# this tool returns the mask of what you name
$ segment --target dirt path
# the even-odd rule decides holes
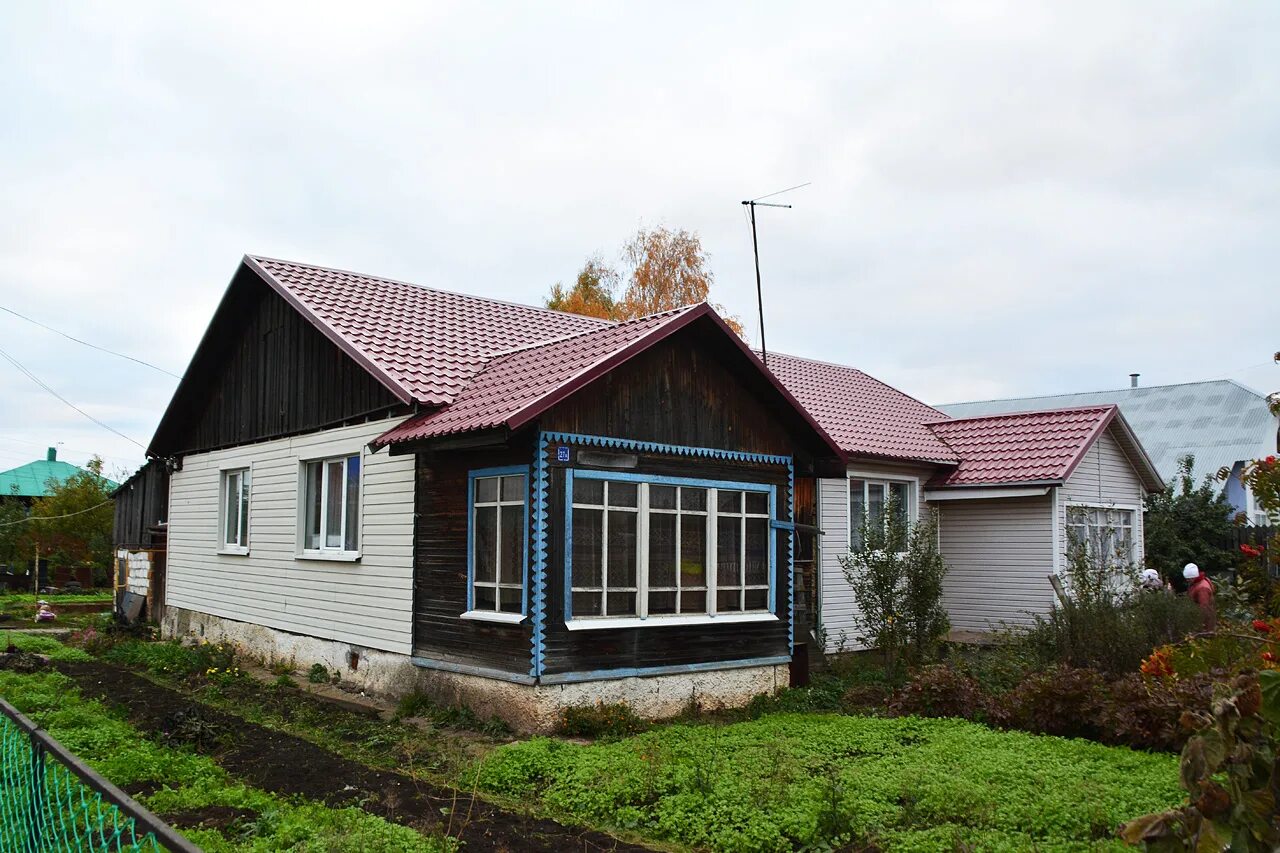
[[[334,805],[353,806],[395,822],[425,831],[445,831],[465,842],[465,850],[528,851],[641,851],[649,849],[624,842],[602,833],[565,827],[553,821],[507,811],[462,792],[425,783],[400,774],[375,769],[334,754],[306,740],[256,725],[203,704],[132,672],[100,662],[56,662],[56,667],[74,680],[84,695],[124,709],[131,723],[148,734],[161,735],[173,729],[176,714],[187,714],[196,707],[200,721],[215,731],[232,733],[206,752],[232,775],[255,787],[278,794],[303,796]]]

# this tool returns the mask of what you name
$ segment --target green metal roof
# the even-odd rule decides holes
[[[0,496],[43,497],[49,493],[50,482],[60,483],[83,470],[77,466],[56,459],[56,450],[50,447],[46,459],[35,461],[0,473]],[[109,489],[115,489],[117,484],[103,477]]]

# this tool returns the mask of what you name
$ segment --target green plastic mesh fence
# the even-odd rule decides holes
[[[155,832],[141,827],[137,818],[103,795],[110,786],[86,767],[65,764],[58,752],[70,757],[47,733],[37,730],[8,704],[0,701],[0,851],[19,853],[44,853],[54,851],[162,851],[173,848],[157,839]],[[116,798],[128,802],[127,798],[113,789]],[[138,806],[139,815],[155,819]]]

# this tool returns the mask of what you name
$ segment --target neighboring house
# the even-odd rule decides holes
[[[51,488],[86,470],[57,458],[56,448],[50,447],[47,451],[46,457],[0,473],[0,497],[16,497],[28,506],[37,498],[49,495]],[[114,489],[117,484],[103,478],[108,487]]]
[[[1005,624],[1023,623],[1051,607],[1054,595],[1048,574],[1062,571],[1071,534],[1097,540],[1099,526],[1117,529],[1135,562],[1142,560],[1141,507],[1146,492],[1161,489],[1161,478],[1116,406],[1099,406],[985,418],[954,419],[853,368],[771,353],[766,363],[848,455],[844,476],[818,479],[819,570],[817,627],[828,651],[856,648],[855,603],[839,559],[857,542],[862,518],[875,519],[891,499],[912,522],[928,507],[938,511],[941,552],[949,567],[943,595],[953,629],[959,632],[986,632]]]
[[[963,417],[1077,406],[1118,405],[1167,482],[1177,475],[1179,459],[1188,454],[1195,456],[1194,477],[1198,483],[1226,468],[1231,474],[1221,487],[1230,503],[1253,524],[1266,525],[1266,516],[1240,478],[1245,462],[1277,453],[1280,442],[1280,418],[1270,410],[1266,396],[1229,379],[1158,386],[1137,387],[1135,375],[1132,387],[1117,390],[946,404],[938,408],[950,415]]]
[[[145,598],[145,610],[139,610],[139,615],[158,621],[163,614],[164,574],[168,509],[169,473],[163,460],[150,459],[111,494],[115,504],[113,535],[116,564],[114,588]],[[119,599],[128,614],[127,599]]]
[[[692,699],[731,704],[786,685],[796,641],[792,572],[796,480],[843,470],[842,450],[705,303],[618,324],[301,264],[247,256],[238,269],[147,450],[169,468],[164,634],[226,638],[305,668],[317,661],[372,690],[400,694],[416,688],[505,717],[520,728],[548,728],[565,705],[626,700],[648,715],[675,713]],[[143,529],[124,510],[117,529]]]

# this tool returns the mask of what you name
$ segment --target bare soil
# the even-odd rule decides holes
[[[334,806],[354,806],[391,821],[429,833],[442,832],[462,840],[467,850],[526,851],[643,851],[649,848],[627,843],[600,832],[568,827],[553,821],[500,808],[463,791],[435,785],[349,760],[290,734],[267,729],[193,700],[189,697],[130,671],[98,661],[82,662],[55,661],[54,666],[74,680],[84,695],[123,709],[132,725],[157,738],[178,739],[190,725],[175,728],[175,721],[197,720],[195,743],[229,773],[253,787],[283,795],[299,795]],[[234,821],[238,815],[169,815],[180,825],[199,825],[192,820]],[[202,730],[217,732],[219,736],[203,743],[197,735]]]

